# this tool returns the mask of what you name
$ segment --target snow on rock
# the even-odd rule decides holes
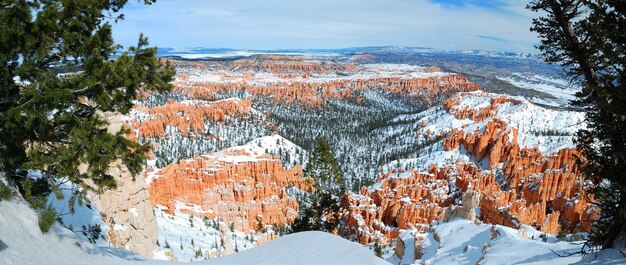
[[[34,265],[45,264],[49,265],[78,264],[106,265],[129,264],[176,264],[176,262],[148,260],[129,252],[120,249],[103,247],[92,247],[78,243],[79,239],[70,231],[57,224],[53,225],[48,233],[42,234],[39,230],[36,213],[24,203],[15,198],[11,201],[0,201],[0,258],[0,263],[8,265]],[[248,264],[303,265],[336,264],[370,264],[375,265],[388,263],[378,258],[366,248],[356,243],[348,241],[334,235],[321,232],[303,232],[282,237],[257,248],[229,256],[195,263],[200,265],[207,264],[231,264],[244,265]]]
[[[304,150],[278,135],[273,135],[256,139],[242,146],[228,148],[221,151],[200,156],[173,164],[152,173],[152,180],[150,184],[150,200],[156,212],[159,229],[160,249],[164,251],[170,248],[179,260],[198,260],[232,253],[254,247],[277,237],[297,218],[299,204],[292,193],[310,189],[312,183],[303,178],[302,168],[297,162],[297,153],[306,154]],[[293,166],[286,169],[285,164]]]
[[[518,230],[498,225],[478,224],[460,218],[434,225],[432,234],[439,244],[436,249],[424,247],[423,251],[428,253],[429,257],[416,260],[414,264],[492,264],[496,265],[509,264],[569,264],[581,260],[581,255],[575,255],[568,257],[560,257],[554,253],[564,254],[580,250],[580,244],[566,242],[548,243],[523,237]]]
[[[360,194],[348,194],[344,197],[349,212],[346,223],[356,228],[350,230],[363,244],[379,240],[385,241],[398,237],[399,229],[418,228],[423,232],[431,222],[443,219],[445,208],[452,204],[460,205],[462,195],[471,190],[478,190],[481,194],[479,208],[481,221],[519,228],[523,224],[529,225],[548,233],[559,233],[562,224],[566,224],[569,231],[579,226],[584,232],[590,230],[590,218],[594,214],[586,200],[581,195],[582,177],[576,165],[577,152],[573,147],[574,132],[582,126],[583,113],[542,108],[522,98],[474,91],[467,93],[460,93],[444,102],[442,106],[433,107],[419,114],[400,115],[391,121],[397,124],[383,130],[396,137],[408,137],[417,138],[421,146],[419,151],[411,154],[406,158],[393,161],[382,168],[374,185],[361,189]],[[404,127],[415,128],[410,135],[397,135],[395,131],[406,131]]]

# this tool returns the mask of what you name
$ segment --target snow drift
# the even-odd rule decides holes
[[[17,199],[10,201],[0,201],[0,247],[0,263],[8,265],[14,265],[44,264],[48,265],[63,264],[104,264],[108,265],[121,264],[173,264],[173,262],[148,260],[129,252],[120,249],[104,247],[94,247],[84,244],[70,231],[57,224],[54,225],[48,233],[42,234],[38,228],[36,213],[26,205]],[[304,232],[285,236],[272,241],[257,248],[232,255],[200,262],[196,264],[235,264],[239,265],[252,264],[286,264],[290,265],[323,264],[389,264],[378,258],[366,248],[358,244],[324,232]]]

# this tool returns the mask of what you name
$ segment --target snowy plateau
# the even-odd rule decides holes
[[[173,90],[168,94],[144,93],[127,116],[110,116],[111,129],[129,127],[129,139],[152,145],[147,168],[132,182],[127,170],[117,169],[118,188],[99,194],[89,193],[90,202],[76,206],[76,215],[63,215],[49,233],[40,233],[35,213],[18,197],[0,203],[0,264],[167,264],[192,261],[201,264],[624,264],[623,248],[585,256],[576,254],[589,229],[595,210],[580,192],[586,184],[575,162],[578,154],[574,142],[576,131],[585,126],[584,114],[570,105],[578,86],[560,76],[560,70],[530,55],[489,52],[455,52],[424,49],[383,47],[379,49],[322,51],[218,51],[161,49],[160,56],[177,67]],[[301,208],[299,200],[313,185],[303,175],[315,140],[322,137],[330,143],[344,176],[340,212],[343,229],[335,234],[320,232],[288,233]],[[97,224],[103,230],[95,241],[78,230]],[[66,212],[67,200],[50,196],[49,201],[60,212]],[[373,249],[381,247],[378,258]]]

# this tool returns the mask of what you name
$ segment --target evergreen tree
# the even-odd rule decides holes
[[[626,136],[626,93],[624,86],[626,79],[625,66],[626,58],[626,2],[622,0],[537,0],[530,3],[528,7],[534,11],[542,11],[542,17],[534,19],[531,30],[537,32],[542,42],[538,47],[549,62],[562,64],[566,72],[574,82],[582,85],[582,90],[577,93],[577,100],[573,103],[586,111],[587,126],[577,132],[577,145],[583,156],[579,161],[585,175],[592,184],[589,190],[590,198],[600,211],[599,215],[595,220],[590,236],[590,243],[607,248],[612,247],[615,239],[625,229],[626,221]]]
[[[304,176],[311,178],[315,181],[315,185],[316,189],[330,192],[337,195],[344,187],[342,174],[339,168],[331,146],[324,138],[319,138],[316,142],[310,154],[307,166],[304,172]]]
[[[325,139],[322,138],[317,140],[310,155],[308,164],[304,173],[305,177],[314,180],[315,190],[306,194],[300,201],[300,212],[298,217],[292,226],[292,231],[295,232],[315,230],[334,231],[340,223],[340,197],[344,191],[344,187],[342,174],[337,165],[337,162],[331,147]]]
[[[108,173],[113,162],[120,161],[135,175],[141,170],[146,158],[147,144],[142,145],[125,137],[129,130],[112,133],[107,130],[108,123],[104,116],[108,113],[127,113],[142,90],[168,91],[174,72],[172,67],[164,65],[156,56],[156,48],[148,48],[147,38],[140,36],[137,46],[120,53],[122,47],[115,44],[112,38],[112,24],[122,19],[121,9],[126,5],[127,0],[84,0],[80,1],[42,0],[20,0],[0,2],[0,99],[0,165],[4,166],[8,178],[20,187],[20,192],[25,193],[26,169],[36,169],[41,171],[44,182],[60,197],[57,179],[69,180],[87,189],[99,191],[116,186],[116,180]],[[33,199],[39,200],[45,197],[44,188],[36,191],[28,191]],[[46,221],[52,219],[52,211],[45,210]],[[151,4],[156,0],[142,0],[146,4]],[[45,205],[38,205],[40,210],[46,209]]]

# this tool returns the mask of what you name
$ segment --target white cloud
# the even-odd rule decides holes
[[[498,10],[469,5],[462,8],[450,8],[424,0],[329,0],[309,1],[293,0],[289,1],[275,0],[258,1],[248,0],[214,1],[198,0],[161,0],[151,6],[142,6],[134,4],[124,11],[127,18],[114,28],[116,40],[124,44],[131,44],[141,32],[147,33],[153,44],[164,47],[218,47],[268,49],[293,48],[331,48],[380,45],[417,46],[450,49],[486,49],[534,52],[533,44],[537,41],[534,33],[529,32],[532,13],[524,9],[526,1],[512,0]]]

